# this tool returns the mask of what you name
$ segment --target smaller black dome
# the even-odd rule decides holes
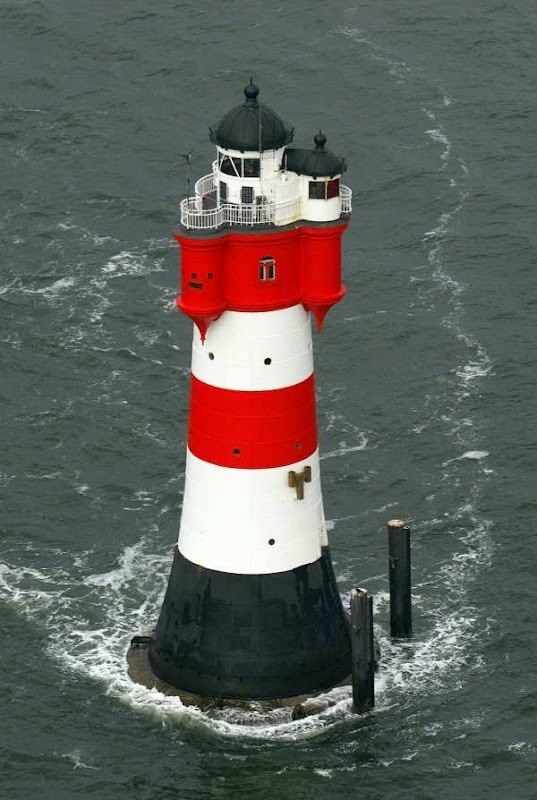
[[[293,137],[293,129],[286,125],[276,113],[270,107],[258,102],[257,98],[259,93],[258,88],[251,79],[249,84],[244,88],[245,100],[242,104],[236,106],[226,113],[219,123],[210,128],[210,138],[213,143],[223,148],[241,151],[262,151],[280,148],[291,142]]]
[[[296,148],[287,148],[284,154],[283,163],[284,169],[300,174],[308,175],[315,178],[320,177],[330,177],[341,174],[347,170],[345,159],[337,156],[325,149],[326,137],[320,130],[314,137],[315,148],[311,150]]]

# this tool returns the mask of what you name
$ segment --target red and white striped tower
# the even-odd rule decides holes
[[[313,150],[289,147],[294,133],[273,110],[258,101],[258,89],[252,82],[244,89],[245,101],[228,112],[209,133],[218,153],[211,173],[197,181],[194,196],[182,201],[180,233],[182,293],[177,302],[180,309],[194,321],[190,410],[184,499],[178,544],[161,613],[148,653],[152,672],[181,690],[226,698],[280,698],[329,688],[350,674],[350,647],[347,626],[330,559],[322,501],[317,430],[310,311],[320,330],[325,314],[344,294],[341,278],[341,240],[350,212],[351,191],[339,183],[346,163],[325,149],[326,138],[318,132]]]

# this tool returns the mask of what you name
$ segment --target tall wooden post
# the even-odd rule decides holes
[[[412,634],[411,587],[410,528],[401,520],[395,519],[388,522],[389,560],[390,608],[390,624],[391,636],[395,638],[409,638]]]
[[[352,664],[352,677],[353,709],[354,713],[366,713],[374,707],[374,676],[375,666],[374,649],[372,596],[368,594],[367,590],[354,588],[351,592],[350,605],[350,629]]]

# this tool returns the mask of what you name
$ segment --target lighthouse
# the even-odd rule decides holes
[[[210,173],[196,181],[194,194],[181,202],[181,223],[175,237],[180,247],[181,293],[177,300],[178,309],[193,321],[192,363],[184,497],[179,535],[161,612],[147,647],[146,664],[154,675],[177,689],[209,697],[252,699],[285,698],[326,689],[346,679],[352,669],[348,625],[337,587],[329,551],[321,488],[312,344],[312,318],[319,331],[329,310],[346,292],[341,282],[341,241],[351,210],[351,191],[339,181],[347,164],[327,149],[325,134],[316,131],[311,148],[292,147],[293,129],[259,98],[259,88],[251,81],[244,89],[244,99],[210,128],[210,138],[217,151]]]

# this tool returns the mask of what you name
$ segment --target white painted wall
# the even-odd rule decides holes
[[[300,215],[302,219],[313,221],[332,221],[340,218],[342,207],[342,203],[339,195],[328,200],[322,199],[309,199],[309,182],[313,179],[309,176],[299,175],[300,189]],[[320,178],[319,182],[328,182],[329,178]],[[341,176],[335,176],[336,178]]]
[[[187,559],[206,568],[238,574],[268,574],[285,571],[315,561],[320,557],[322,544],[327,541],[320,482],[319,456],[317,451],[308,458],[288,466],[269,469],[247,470],[222,467],[206,463],[187,451],[184,500],[178,544],[179,550]],[[306,464],[312,467],[312,481],[304,485],[304,499],[298,501],[295,489],[288,486],[288,471],[292,469],[300,472]]]
[[[192,360],[192,374],[207,384],[221,388],[250,391],[276,389],[294,385],[307,379],[313,372],[311,325],[309,312],[300,304],[286,309],[258,313],[227,311],[209,326],[204,344],[202,344],[198,329],[194,324]],[[264,365],[265,358],[271,358],[271,365]]]

